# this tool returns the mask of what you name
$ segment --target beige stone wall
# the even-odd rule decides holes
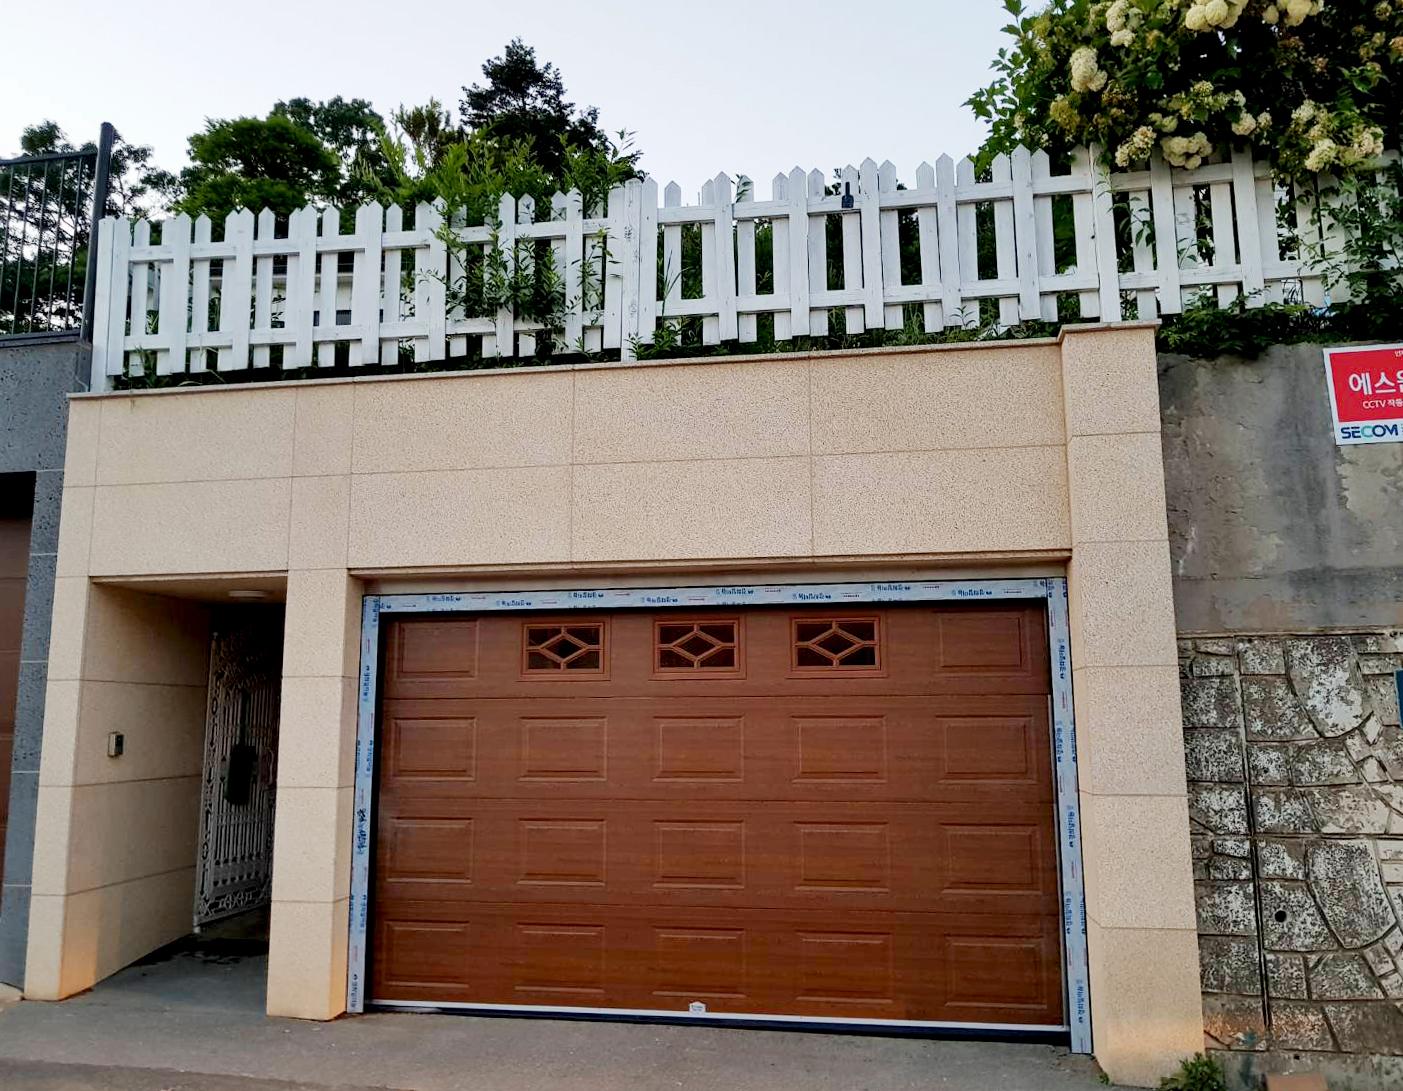
[[[287,609],[268,1007],[274,1013],[326,1019],[343,1010],[359,611],[364,590],[426,589],[475,580],[568,583],[749,572],[758,579],[867,578],[882,571],[930,578],[1066,570],[1071,575],[1096,1047],[1113,1078],[1149,1082],[1201,1043],[1188,848],[1151,329],[1121,327],[1041,342],[622,366],[612,365],[102,395],[73,401],[54,649],[77,663],[122,661],[131,680],[158,669],[192,607],[108,585],[216,595],[239,579],[286,584]],[[97,980],[162,932],[113,946],[107,913],[78,908],[64,885],[31,927],[30,988],[36,995],[64,996]],[[132,657],[90,617],[95,602],[164,602],[154,651]],[[76,833],[103,815],[75,810],[62,782],[44,783],[41,825],[59,870],[79,869]],[[83,745],[65,724],[62,699],[54,700],[44,761],[77,768]],[[187,892],[169,889],[158,918],[189,911]],[[1110,697],[1129,688],[1143,696],[1128,710]],[[100,960],[74,953],[105,942],[113,949]],[[79,690],[100,680],[72,667]],[[113,862],[107,884],[131,881]]]
[[[87,987],[152,950],[189,932],[191,924],[207,684],[210,620],[205,606],[87,582],[82,576],[60,575],[54,608],[55,653],[50,662],[36,832],[35,862],[25,994],[40,999],[56,999]],[[126,736],[123,756],[107,757],[107,739],[114,730]]]
[[[1074,701],[1077,734],[1093,1032],[1098,1059],[1116,1081],[1153,1086],[1177,1058],[1202,1048],[1196,933],[1182,736],[1179,731],[1178,676],[1153,343],[1145,345],[1143,331],[1067,333],[1063,350],[1072,549],[1068,565]]]
[[[855,556],[1063,555],[1069,544],[1060,359],[1055,343],[1023,346],[677,365],[543,369],[367,381],[186,389],[75,400],[72,488],[90,527],[89,575],[102,577],[320,568],[332,558],[354,570],[448,569]]]

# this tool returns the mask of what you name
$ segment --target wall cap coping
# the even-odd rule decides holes
[[[1057,336],[1047,340],[1054,340],[1059,344],[1069,336],[1090,333],[1124,331],[1157,330],[1162,324],[1159,319],[1115,322],[1078,323],[1061,326]]]
[[[202,394],[231,390],[294,389],[302,387],[465,378],[487,378],[507,375],[548,374],[689,366],[719,366],[772,362],[827,361],[920,355],[930,353],[1007,351],[1012,348],[1044,348],[1061,345],[1067,335],[1154,329],[1160,324],[1156,320],[1113,323],[1087,323],[1063,327],[1057,336],[1014,340],[951,342],[924,345],[884,346],[837,351],[829,350],[693,357],[642,361],[610,361],[548,365],[534,365],[382,375],[357,375],[307,379],[287,379],[219,385],[193,385],[153,389],[98,392],[86,391],[69,393],[70,401],[94,399]]]

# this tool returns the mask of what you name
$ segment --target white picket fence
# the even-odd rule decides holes
[[[829,333],[829,310],[840,309],[845,332],[904,328],[915,309],[925,332],[978,324],[993,311],[999,324],[1059,319],[1059,296],[1075,292],[1078,318],[1111,321],[1179,313],[1195,294],[1209,293],[1223,306],[1244,294],[1248,306],[1288,299],[1322,303],[1326,289],[1317,271],[1298,257],[1282,257],[1280,235],[1311,239],[1317,223],[1304,204],[1290,205],[1286,233],[1278,221],[1281,197],[1266,167],[1243,152],[1192,171],[1172,169],[1156,158],[1147,170],[1106,175],[1088,150],[1073,156],[1071,172],[1052,174],[1046,153],[1020,150],[995,160],[988,180],[977,181],[973,163],[944,156],[918,169],[911,187],[899,188],[894,167],[869,161],[838,173],[835,194],[819,170],[775,176],[769,200],[757,200],[747,184],[737,196],[724,173],[705,185],[697,204],[683,205],[676,183],[666,186],[660,208],[656,181],[636,179],[611,192],[604,210],[586,210],[578,193],[558,194],[540,218],[531,199],[501,198],[498,225],[454,227],[465,249],[444,245],[441,208],[420,204],[408,229],[403,209],[369,204],[355,210],[353,233],[341,234],[339,209],[302,209],[280,227],[272,213],[234,212],[216,242],[209,219],[178,216],[164,222],[154,246],[151,223],[110,218],[100,224],[94,342],[94,390],[123,374],[200,371],[398,363],[405,344],[419,362],[480,354],[487,358],[535,355],[541,327],[505,308],[486,316],[464,314],[449,302],[466,253],[498,247],[509,260],[519,240],[543,240],[564,282],[565,312],[555,338],[565,351],[618,351],[626,361],[653,339],[660,322],[698,316],[703,344],[757,341],[760,315],[772,315],[775,340]],[[699,225],[702,295],[684,299],[681,272],[686,225]],[[1059,262],[1054,234],[1054,200],[1071,200],[1074,260]],[[757,294],[757,224],[771,224],[770,292]],[[829,285],[828,216],[839,221],[841,285]],[[992,222],[993,269],[980,269],[980,215]],[[919,254],[919,276],[901,267],[903,219]],[[1134,225],[1117,242],[1117,214]]]

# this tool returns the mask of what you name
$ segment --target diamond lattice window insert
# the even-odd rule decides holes
[[[878,626],[875,618],[823,618],[794,621],[794,663],[798,669],[872,669],[878,667]]]
[[[567,625],[528,625],[524,629],[526,670],[532,672],[582,671],[600,671],[603,666],[603,626],[599,624],[571,624]]]
[[[656,666],[658,670],[675,671],[734,670],[738,664],[737,622],[733,620],[667,623],[658,623],[656,631]]]

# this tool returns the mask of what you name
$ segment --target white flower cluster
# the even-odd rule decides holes
[[[1076,92],[1099,91],[1104,87],[1108,77],[1106,71],[1099,67],[1096,49],[1083,46],[1073,51],[1070,62],[1071,89]]]
[[[1248,136],[1257,131],[1268,127],[1271,123],[1271,114],[1265,111],[1254,117],[1251,113],[1244,112],[1232,125],[1232,131],[1239,136]]]
[[[1151,125],[1142,125],[1124,142],[1117,149],[1114,157],[1117,165],[1123,168],[1146,159],[1154,147],[1157,136],[1156,130]]]
[[[1120,48],[1128,46],[1135,40],[1135,32],[1143,20],[1143,14],[1139,9],[1131,6],[1128,0],[1114,0],[1106,11],[1105,24],[1110,34],[1110,45]]]
[[[1189,30],[1196,31],[1227,29],[1235,25],[1247,4],[1247,0],[1196,0],[1185,13],[1184,24]]]
[[[1263,20],[1269,25],[1275,25],[1280,21],[1289,27],[1299,26],[1310,16],[1319,14],[1323,6],[1322,0],[1276,0],[1267,4],[1262,14]]]
[[[1306,169],[1316,173],[1322,170],[1337,160],[1339,153],[1339,147],[1332,139],[1324,138],[1315,144],[1307,156],[1305,163]]]
[[[1212,144],[1201,130],[1189,136],[1168,136],[1161,140],[1161,150],[1165,159],[1170,165],[1190,169],[1194,169],[1201,165],[1203,159],[1213,151]]]
[[[1350,167],[1377,158],[1383,154],[1384,147],[1381,129],[1356,121],[1353,125],[1330,113],[1328,109],[1308,99],[1303,102],[1292,114],[1292,128],[1302,133],[1311,146],[1305,160],[1305,168],[1312,172],[1320,172],[1335,164]]]

